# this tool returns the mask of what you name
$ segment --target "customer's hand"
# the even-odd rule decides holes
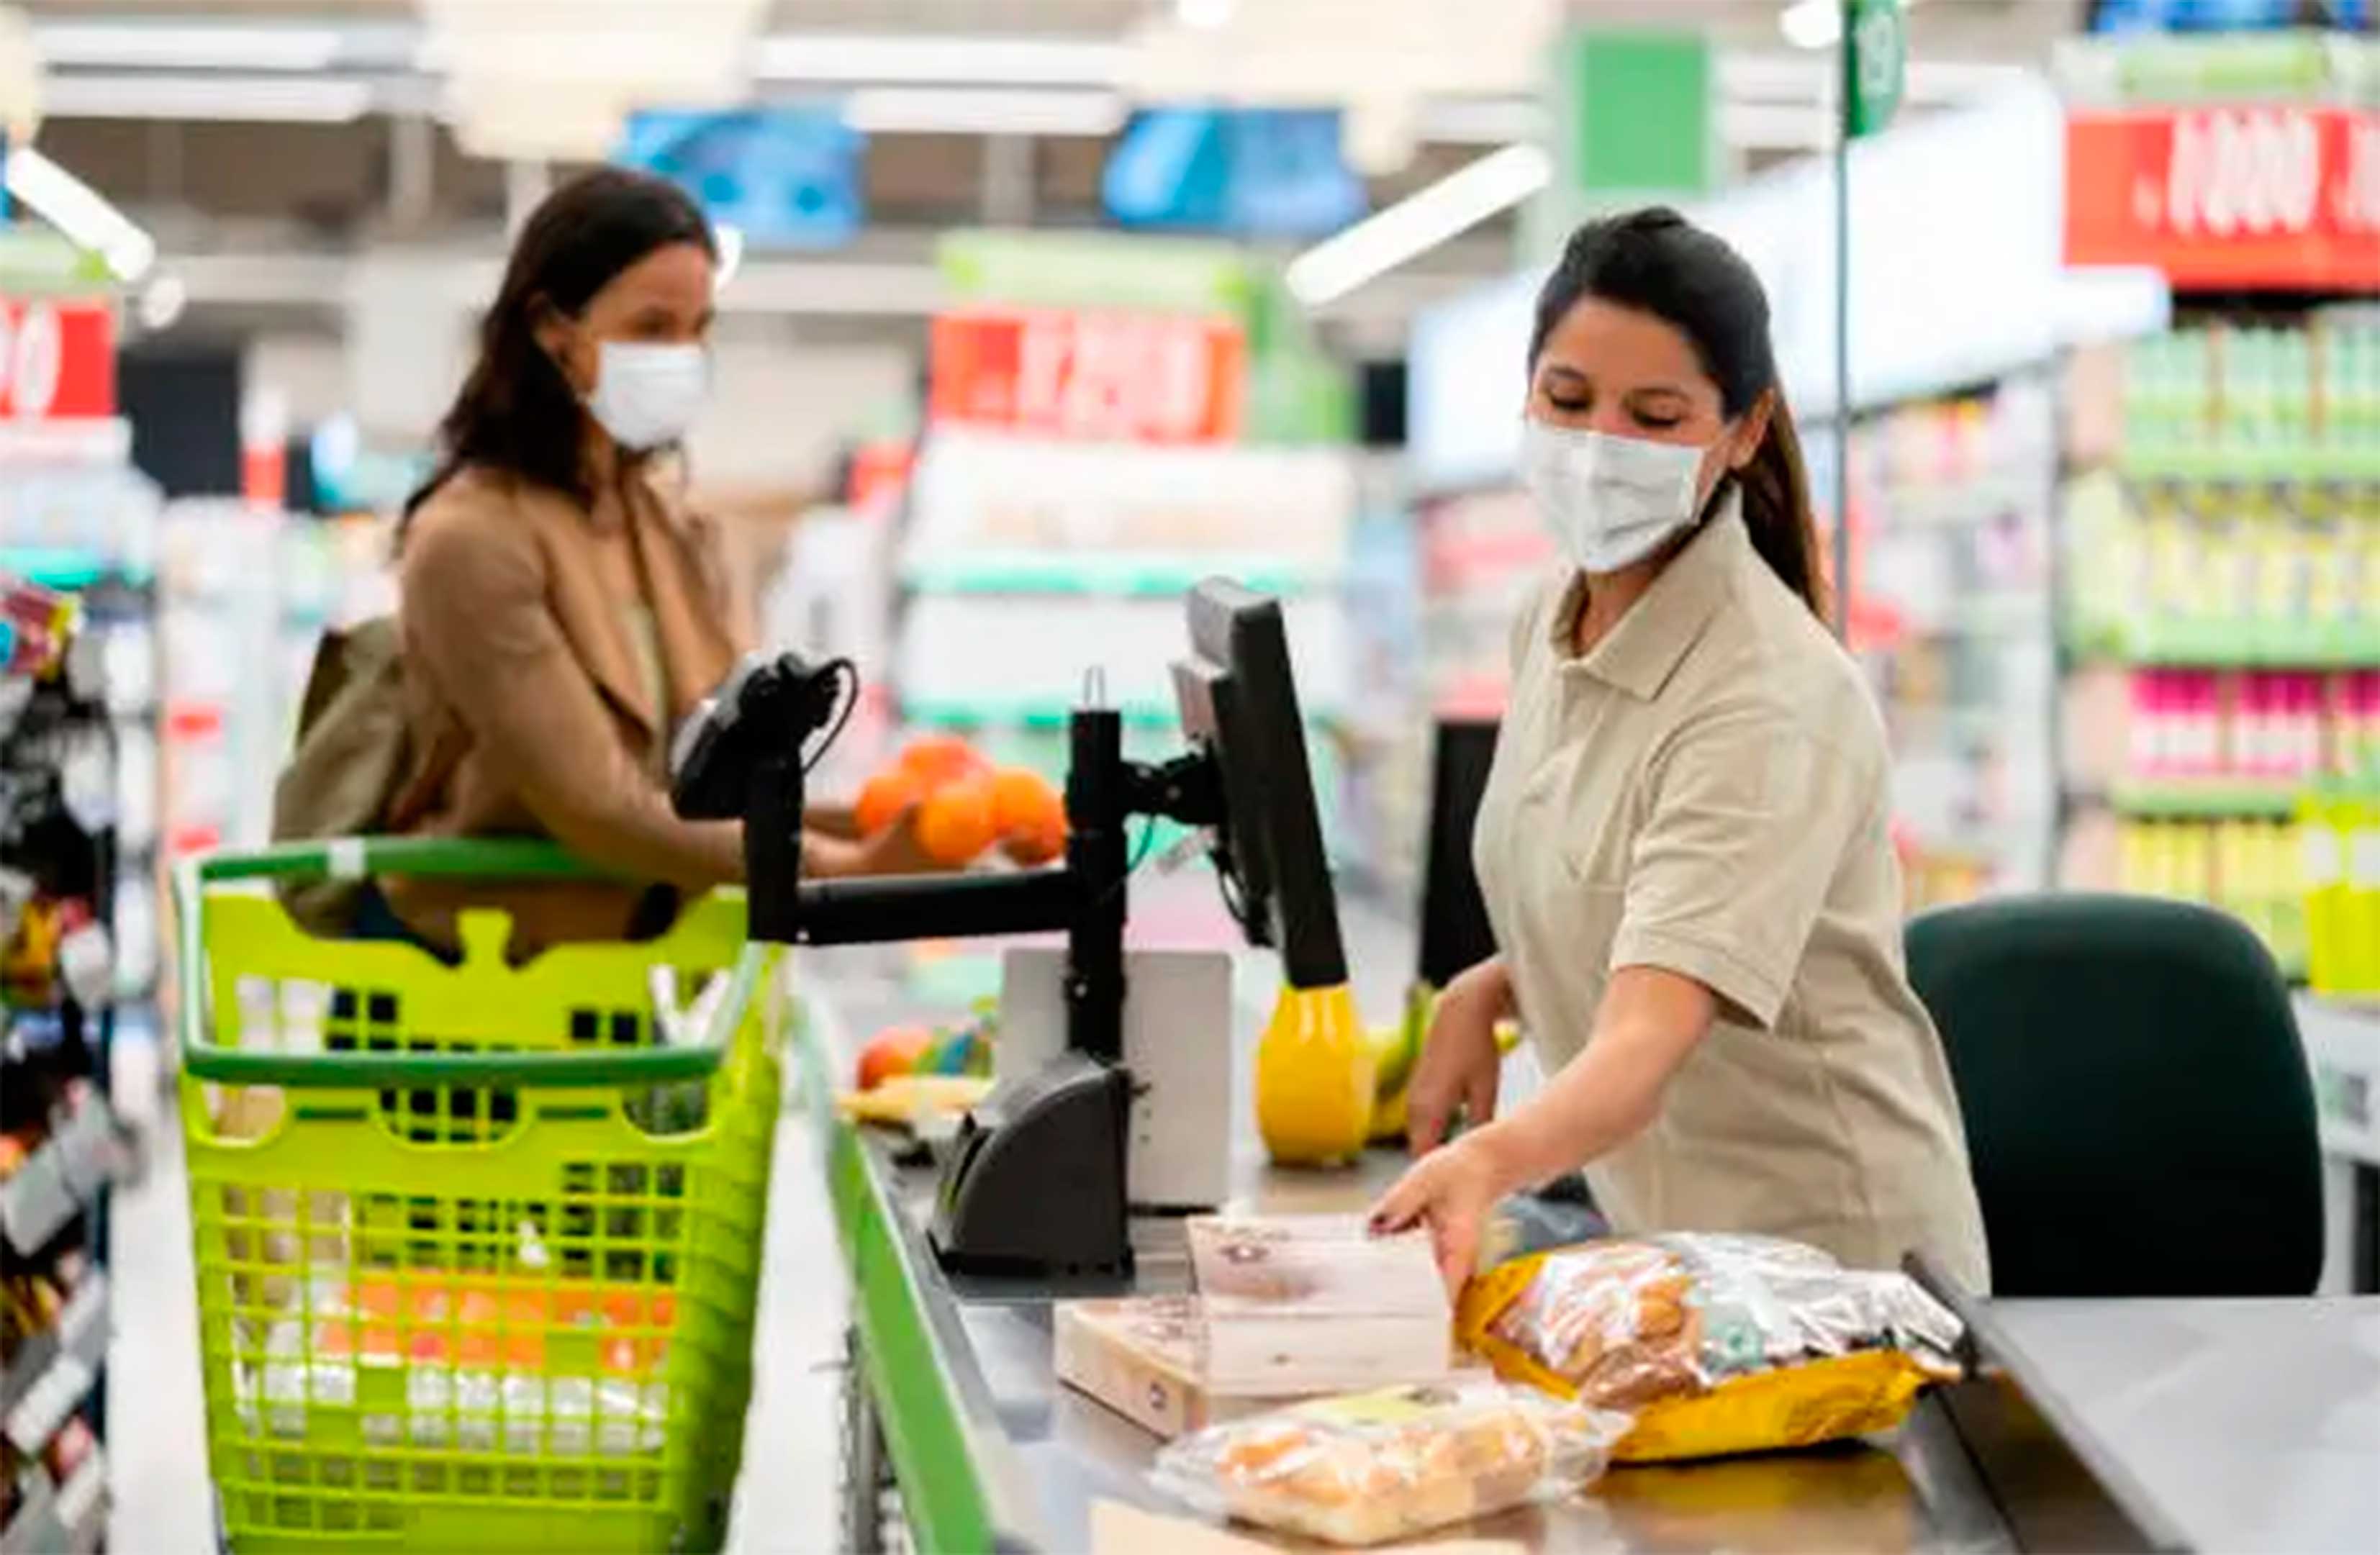
[[[1415,1156],[1425,1156],[1444,1141],[1460,1108],[1471,1128],[1481,1126],[1495,1117],[1501,1063],[1495,1027],[1512,1008],[1509,977],[1500,957],[1485,962],[1457,976],[1438,997],[1429,1031],[1408,1087],[1408,1140]]]
[[[1369,1223],[1376,1233],[1389,1233],[1425,1225],[1430,1233],[1436,1261],[1451,1300],[1457,1298],[1476,1267],[1481,1240],[1492,1208],[1512,1185],[1491,1132],[1470,1135],[1417,1160],[1373,1208]]]
[[[931,873],[946,869],[928,854],[917,837],[917,810],[914,806],[903,811],[892,823],[869,837],[844,838],[808,830],[803,840],[805,874],[813,878],[868,877]]]

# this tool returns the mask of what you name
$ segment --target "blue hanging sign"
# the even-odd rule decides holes
[[[1109,215],[1123,226],[1216,232],[1248,237],[1310,237],[1334,231],[1364,214],[1367,201],[1362,181],[1346,164],[1341,152],[1339,115],[1335,110],[1161,108],[1135,114],[1111,153],[1101,182]]]
[[[758,108],[730,111],[654,110],[632,115],[614,161],[669,177],[698,200],[714,221],[737,226],[753,248],[826,248],[848,243],[866,222],[859,171],[864,138],[827,109]]]

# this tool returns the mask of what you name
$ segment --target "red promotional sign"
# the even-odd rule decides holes
[[[0,419],[31,421],[111,417],[116,411],[115,317],[106,302],[0,298]]]
[[[938,316],[932,328],[930,410],[934,419],[1000,427],[1045,436],[1174,443],[1220,442],[1236,437],[1242,420],[1245,347],[1240,326],[1228,319],[1149,313],[1081,312],[1053,310],[978,310]]]
[[[2155,267],[2177,287],[2380,290],[2380,114],[2327,106],[2211,106],[2082,115],[2068,123],[2065,258],[2069,264],[2139,264]]]

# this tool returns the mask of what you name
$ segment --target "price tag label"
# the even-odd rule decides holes
[[[1054,438],[1177,443],[1229,441],[1240,432],[1245,369],[1245,337],[1230,319],[1135,312],[978,310],[941,316],[933,324],[930,408],[937,421],[986,425]]]
[[[2065,258],[2070,265],[2137,264],[2157,267],[2177,286],[2368,290],[2380,269],[2380,114],[2342,105],[2223,105],[2079,115],[2069,119]]]
[[[114,310],[108,304],[93,301],[0,298],[0,419],[27,422],[109,417],[115,413]]]

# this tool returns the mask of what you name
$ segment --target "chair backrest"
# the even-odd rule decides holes
[[[1964,1116],[1998,1294],[2078,1296],[2303,1295],[2315,1288],[2324,1257],[2321,1173],[2311,1078],[2286,991],[2268,953],[2242,924],[2209,908],[2148,897],[2066,893],[1992,900],[1922,914],[1906,929],[1910,978],[1942,1032]]]

